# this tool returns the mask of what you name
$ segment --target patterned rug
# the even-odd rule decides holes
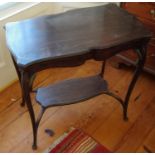
[[[71,128],[69,132],[67,133],[65,133],[50,146],[45,152],[52,153],[110,153],[110,152],[107,148],[100,144],[98,142],[88,135],[81,130],[79,129]]]

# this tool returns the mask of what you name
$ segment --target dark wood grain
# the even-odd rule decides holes
[[[123,107],[123,116],[124,120],[128,120],[127,113],[128,105],[131,94],[145,63],[146,55],[146,47],[151,35],[150,31],[145,28],[142,23],[137,20],[134,16],[113,4],[107,4],[109,5],[96,7],[79,9],[55,15],[50,15],[7,24],[5,28],[6,34],[7,44],[12,56],[19,78],[23,92],[23,101],[25,101],[30,115],[33,132],[33,149],[37,149],[37,133],[40,122],[46,108],[53,106],[69,104],[85,100],[102,93],[103,92],[113,97],[119,101]],[[101,71],[97,76],[83,79],[74,79],[55,84],[45,88],[39,88],[36,99],[41,105],[41,110],[37,120],[35,115],[31,100],[31,95],[34,73],[50,67],[60,67],[77,66],[82,64],[89,59],[94,59],[98,61],[104,61],[116,54],[126,49],[134,49],[138,56],[135,73],[130,83],[124,100],[107,90],[107,85],[104,80],[104,69],[105,63],[103,63]]]
[[[113,4],[109,4],[105,6],[93,7],[83,9],[79,9],[63,13],[56,15],[50,15],[32,19],[16,22],[6,24],[6,37],[8,46],[16,61],[19,66],[25,68],[32,65],[37,63],[42,62],[49,60],[57,60],[68,57],[73,57],[85,54],[89,52],[93,55],[98,54],[93,51],[104,49],[108,49],[112,47],[127,43],[135,41],[135,40],[140,42],[142,39],[150,37],[150,33],[134,16],[119,8]],[[101,50],[100,53],[104,53]]]
[[[39,88],[37,92],[36,98],[37,102],[43,106],[44,107],[55,106],[59,106],[76,103],[77,102],[83,101],[98,95],[108,91],[107,81],[103,80],[101,76],[91,76],[93,77],[88,77],[75,79],[71,79],[60,82],[47,87]]]

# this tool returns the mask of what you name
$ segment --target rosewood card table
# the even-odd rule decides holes
[[[43,114],[48,107],[59,106],[76,103],[104,93],[113,97],[119,101],[123,108],[123,112],[124,120],[127,120],[127,110],[130,96],[133,89],[142,69],[143,68],[146,56],[146,47],[148,42],[151,37],[151,33],[134,16],[128,13],[114,4],[108,4],[108,5],[86,8],[69,11],[54,15],[49,15],[21,21],[8,23],[5,25],[7,45],[11,54],[20,82],[22,90],[22,107],[26,103],[31,118],[33,133],[33,149],[37,149],[37,132],[39,124]],[[32,85],[37,72],[50,67],[72,67],[82,65],[87,59],[92,59],[103,62],[101,72],[97,75],[89,77],[65,80],[55,84],[46,87],[40,88],[36,91],[36,101],[41,107],[41,111],[39,117],[36,119],[31,100],[30,93],[33,92]],[[138,56],[137,61],[136,69],[127,91],[125,99],[122,99],[113,93],[108,89],[108,85],[104,78],[104,73],[105,61],[116,54],[127,49],[134,49]]]

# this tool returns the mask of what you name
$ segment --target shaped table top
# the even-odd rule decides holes
[[[73,10],[58,14],[44,16],[17,22],[13,22],[6,24],[5,28],[6,30],[6,38],[8,47],[14,58],[17,64],[25,67],[31,65],[35,63],[49,60],[81,55],[88,52],[95,50],[102,49],[106,49],[135,40],[146,38],[151,38],[151,33],[138,21],[135,17],[124,10],[120,8],[114,4],[110,4],[102,6],[92,7]]]

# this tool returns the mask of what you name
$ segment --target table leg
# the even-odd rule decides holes
[[[142,71],[145,61],[146,57],[146,48],[147,47],[143,46],[137,49],[136,50],[137,56],[138,54],[138,59],[135,72],[133,77],[128,88],[127,94],[126,95],[125,100],[123,106],[124,104],[123,111],[124,120],[128,120],[127,113],[128,105],[131,94],[134,87],[137,81],[139,76]]]
[[[103,78],[105,70],[106,61],[105,60],[102,62],[102,66],[101,71],[99,75]]]
[[[17,73],[20,84],[22,93],[22,99],[21,106],[24,106],[25,105],[25,101],[22,87],[21,75],[22,77],[20,70],[19,70],[17,65],[12,55],[12,59]]]
[[[29,85],[31,77],[27,72],[24,72],[20,75],[22,75],[21,78],[22,84],[22,88],[24,96],[24,98],[26,102],[27,106],[30,116],[32,125],[33,133],[33,143],[32,148],[35,149],[37,148],[37,130],[38,126],[37,128],[38,125],[36,125],[35,116],[33,108],[31,101],[30,94],[31,91]]]
[[[22,76],[23,72],[22,72],[19,70],[17,65],[12,55],[12,59],[17,73],[21,88],[22,94],[22,99],[21,106],[25,106],[24,92],[23,91],[22,86],[23,88],[22,83],[22,78],[21,80]],[[31,74],[30,78],[31,77],[29,84],[29,85],[31,92],[33,88],[32,88],[34,80],[35,80],[36,76],[36,74]]]
[[[33,90],[33,83],[36,77],[36,73],[32,74],[31,74],[30,78],[31,76],[29,84],[30,90],[32,92],[36,92],[34,91]]]

